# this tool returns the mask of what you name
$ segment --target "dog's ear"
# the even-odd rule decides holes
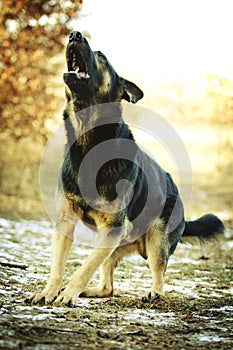
[[[124,99],[129,102],[135,103],[142,98],[144,94],[143,93],[135,84],[125,79],[121,78],[121,83],[123,86],[123,92],[122,99]]]

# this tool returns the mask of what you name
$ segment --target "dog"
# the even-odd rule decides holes
[[[53,237],[51,274],[45,287],[40,293],[33,293],[29,299],[33,303],[56,303],[74,307],[79,296],[92,297],[106,297],[113,296],[113,279],[114,269],[119,261],[125,256],[136,253],[147,259],[152,275],[152,286],[147,298],[156,298],[163,294],[163,281],[169,257],[174,251],[178,243],[195,237],[204,242],[213,239],[224,232],[224,226],[220,219],[212,214],[208,214],[194,221],[185,221],[182,202],[177,188],[170,175],[166,172],[138,146],[129,127],[123,120],[121,106],[122,99],[134,104],[143,97],[143,91],[133,83],[119,76],[103,53],[99,51],[93,51],[85,37],[80,32],[76,31],[70,34],[66,50],[66,56],[68,71],[63,76],[66,87],[67,104],[63,114],[67,140],[60,180],[61,203],[57,223]],[[98,238],[92,252],[85,262],[73,275],[68,285],[62,290],[62,277],[73,240],[73,233],[77,220],[81,220],[97,233]],[[96,287],[88,289],[87,285],[93,274],[100,267],[100,284]],[[94,182],[93,173],[97,174]],[[92,150],[98,150],[92,154]]]

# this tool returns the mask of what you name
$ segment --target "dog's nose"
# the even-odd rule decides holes
[[[79,41],[77,40],[82,40],[83,38],[82,34],[78,31],[76,31],[72,32],[69,36],[69,41],[73,41],[74,40]]]

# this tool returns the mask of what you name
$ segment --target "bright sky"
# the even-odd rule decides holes
[[[91,48],[103,51],[120,74],[127,73],[127,77],[133,76],[139,78],[142,83],[149,84],[160,76],[175,79],[185,75],[191,77],[201,73],[214,73],[233,78],[233,46],[232,42],[233,30],[233,0],[227,0],[105,0],[84,0],[82,16],[75,25],[75,29],[88,31],[92,37]]]

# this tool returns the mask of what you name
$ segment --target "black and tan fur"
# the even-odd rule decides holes
[[[67,106],[63,114],[67,137],[67,142],[61,176],[61,188],[64,194],[53,239],[53,247],[51,273],[46,286],[42,292],[31,296],[30,300],[34,303],[42,302],[49,303],[54,301],[74,307],[78,296],[97,297],[113,296],[113,273],[118,261],[128,254],[138,253],[148,261],[152,274],[153,283],[149,296],[154,297],[163,293],[163,280],[169,257],[174,251],[178,242],[190,237],[198,237],[200,241],[207,240],[224,231],[224,226],[216,216],[209,214],[193,222],[185,222],[183,215],[183,207],[177,188],[170,175],[166,172],[138,147],[129,128],[122,118],[120,101],[124,100],[135,103],[144,96],[142,91],[133,83],[119,76],[102,53],[92,51],[86,39],[78,32],[73,32],[70,36],[66,53],[68,72],[63,75],[66,87]],[[69,253],[72,245],[74,227],[79,218],[99,234],[95,248],[83,265],[75,272],[69,284],[62,291],[62,278]],[[97,196],[93,195],[92,184],[92,170],[95,166],[96,158],[91,158],[84,172],[85,176],[78,175],[81,164],[90,151],[102,143],[111,140],[113,151],[120,156],[106,162],[99,170],[96,178]],[[122,179],[127,179],[133,186],[133,194],[130,198],[131,187],[125,185],[122,202],[129,200],[128,206],[121,206],[116,189],[118,182]],[[100,267],[100,282],[97,288],[86,288],[94,272]],[[116,211],[106,210],[104,203],[115,203]],[[144,170],[150,174],[150,185],[142,168],[137,163],[137,159],[145,166]],[[86,186],[88,201],[81,195],[80,186]],[[138,224],[137,219],[147,204],[148,208]],[[171,215],[177,217],[177,223],[171,225]],[[122,156],[127,148],[129,159]],[[98,122],[106,117],[106,125]],[[95,107],[103,103],[103,107]],[[82,73],[78,73],[77,66]]]

